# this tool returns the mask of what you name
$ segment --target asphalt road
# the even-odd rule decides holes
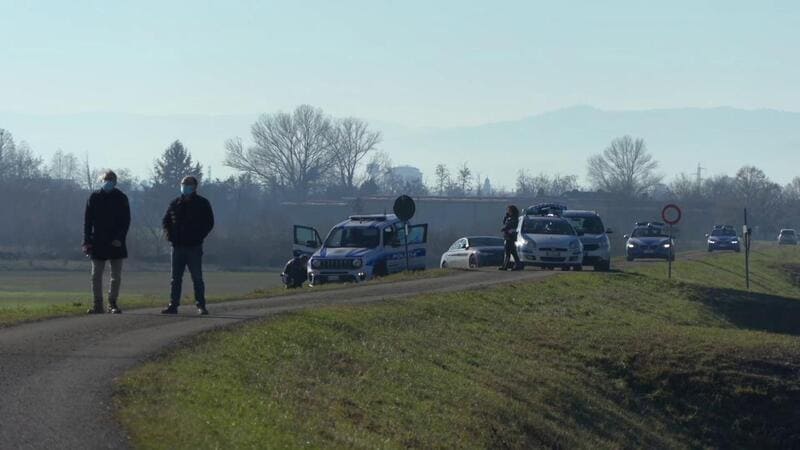
[[[366,283],[346,289],[314,292],[311,288],[305,293],[259,300],[246,300],[210,305],[210,316],[197,316],[193,305],[184,306],[178,316],[164,316],[156,309],[135,310],[119,315],[84,316],[55,319],[0,329],[0,449],[120,449],[129,447],[128,437],[115,421],[112,394],[114,379],[150,357],[179,344],[180,340],[201,332],[287,311],[327,305],[367,303],[399,299],[423,293],[473,290],[504,283],[533,280],[557,273],[552,271],[530,270],[518,272],[499,272],[495,269],[457,273],[451,276],[393,283]]]

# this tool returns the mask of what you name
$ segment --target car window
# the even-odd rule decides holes
[[[371,227],[339,227],[333,229],[325,242],[325,246],[329,248],[374,248],[378,246],[380,242],[380,233],[379,229]]]
[[[663,229],[650,227],[646,228],[638,228],[634,229],[631,235],[633,237],[669,237],[661,230]]]
[[[711,236],[736,236],[736,232],[734,230],[728,229],[716,229],[712,231]]]
[[[786,236],[793,236],[795,235],[795,231],[793,230],[783,230],[781,234],[785,235]]]
[[[523,223],[522,232],[526,234],[564,235],[576,235],[575,231],[571,225],[566,221],[562,219],[552,218],[538,218],[534,219],[526,219]]]
[[[480,237],[478,238],[473,238],[469,239],[470,246],[475,247],[494,246],[498,246],[503,247],[504,243],[503,239],[499,238],[494,238],[488,237],[484,238]]]
[[[602,221],[599,216],[593,216],[589,217],[566,217],[566,218],[577,232],[581,232],[585,234],[603,234],[605,231]]]

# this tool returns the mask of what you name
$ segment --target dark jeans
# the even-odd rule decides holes
[[[202,261],[203,249],[201,244],[197,246],[176,246],[172,248],[171,290],[171,304],[177,306],[180,304],[183,276],[185,268],[188,267],[193,282],[196,305],[199,307],[205,307],[205,287],[202,274]]]
[[[505,253],[504,257],[503,268],[508,269],[511,263],[512,256],[514,260],[514,268],[518,268],[521,264],[520,258],[516,249],[515,240],[505,239]]]

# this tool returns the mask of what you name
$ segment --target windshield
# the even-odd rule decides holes
[[[339,227],[332,230],[324,245],[329,248],[374,248],[378,246],[380,242],[380,234],[378,229],[369,227]]]
[[[567,221],[560,219],[555,219],[542,218],[538,219],[526,219],[523,224],[522,232],[526,234],[562,235],[574,235],[576,234],[573,228]]]
[[[504,246],[504,241],[500,238],[493,238],[488,237],[484,238],[469,238],[469,245],[473,247],[499,246],[500,247]]]
[[[589,217],[566,217],[566,218],[577,232],[581,232],[585,234],[602,234],[605,232],[603,223],[599,217],[595,216],[591,216]]]
[[[662,229],[658,228],[637,228],[632,231],[631,237],[668,237],[663,231]]]
[[[787,236],[793,236],[795,235],[795,231],[793,230],[782,230],[781,233],[782,235]]]
[[[716,229],[712,231],[711,236],[737,236],[735,231],[730,229]]]

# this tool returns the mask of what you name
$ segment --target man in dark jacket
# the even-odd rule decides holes
[[[168,314],[176,314],[180,303],[183,276],[185,268],[188,267],[193,283],[196,304],[199,315],[208,315],[205,299],[205,288],[202,272],[203,241],[214,227],[214,217],[210,202],[205,198],[197,194],[198,181],[195,177],[187,176],[181,182],[181,196],[171,202],[163,219],[163,227],[166,237],[172,245],[171,292],[170,303],[161,313]]]
[[[111,272],[108,299],[110,313],[118,314],[122,312],[117,303],[121,282],[122,261],[127,257],[126,238],[130,224],[130,211],[128,197],[116,188],[117,176],[114,172],[109,170],[101,178],[102,184],[101,188],[91,194],[86,206],[85,211],[83,250],[86,255],[91,258],[92,266],[91,276],[93,297],[93,307],[86,312],[90,314],[96,314],[103,313],[103,277],[106,261],[110,262]]]
[[[309,258],[307,255],[296,253],[292,259],[288,261],[281,276],[284,284],[287,288],[297,288],[302,287],[303,283],[308,280],[307,273],[307,266]]]

